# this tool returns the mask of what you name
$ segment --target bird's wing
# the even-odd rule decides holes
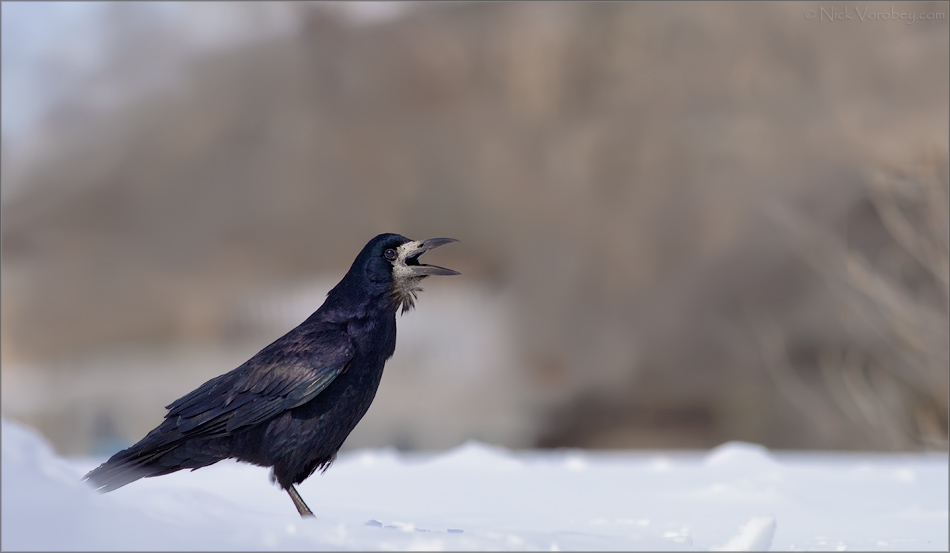
[[[313,330],[295,330],[269,345],[237,369],[211,380],[167,406],[166,419],[176,420],[176,429],[183,434],[213,434],[232,431],[244,426],[257,424],[286,410],[300,406],[314,398],[344,371],[353,356],[354,348],[347,334],[340,329],[325,328]]]

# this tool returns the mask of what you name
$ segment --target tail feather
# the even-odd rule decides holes
[[[103,492],[109,492],[142,478],[168,474],[184,469],[195,469],[210,465],[230,456],[230,436],[210,438],[202,437],[155,443],[147,437],[140,442],[123,451],[117,453],[104,463],[86,474],[83,479],[91,482],[96,489]]]
[[[142,478],[172,472],[177,469],[170,471],[159,462],[162,457],[170,452],[173,448],[163,448],[158,450],[146,451],[137,444],[127,449],[119,452],[105,462],[85,475],[83,479],[91,482],[95,488],[103,492],[109,492]]]

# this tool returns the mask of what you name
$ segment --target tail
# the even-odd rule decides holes
[[[95,488],[104,493],[112,491],[144,477],[150,477],[168,474],[184,469],[195,469],[210,465],[230,456],[230,436],[207,437],[203,436],[185,437],[175,429],[166,427],[167,422],[154,430],[141,441],[130,447],[117,453],[105,462],[85,475],[82,480],[91,482]]]
[[[176,471],[183,467],[178,468],[166,467],[157,462],[171,450],[163,450],[155,452],[145,451],[140,447],[140,443],[117,453],[105,462],[85,475],[82,480],[91,482],[95,488],[102,492],[109,492],[119,488],[144,477],[156,476]]]

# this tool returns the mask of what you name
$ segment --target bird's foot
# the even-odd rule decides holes
[[[287,490],[287,491],[294,503],[299,513],[302,518],[312,517],[316,517],[303,500],[293,485],[291,485]]]

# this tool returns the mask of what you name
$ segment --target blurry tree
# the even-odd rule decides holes
[[[838,432],[860,431],[861,441],[877,448],[900,450],[917,447],[947,448],[950,348],[948,230],[950,200],[946,150],[944,146],[910,168],[881,169],[868,176],[866,196],[849,212],[844,236],[818,228],[783,208],[772,211],[802,256],[836,292],[833,307],[847,333],[847,341],[819,343],[810,362],[818,369],[808,377],[789,363],[780,330],[756,320],[766,360],[780,390],[798,406],[804,419],[821,426],[835,425]]]
[[[67,426],[91,402],[76,392],[85,375],[78,361],[108,348],[175,348],[197,343],[235,352],[261,344],[279,332],[246,324],[237,314],[272,290],[303,285],[346,268],[354,253],[376,232],[461,238],[458,248],[439,254],[446,264],[465,273],[465,282],[483,284],[503,298],[516,348],[518,385],[505,382],[507,405],[523,419],[511,423],[532,430],[506,446],[709,447],[732,438],[776,447],[900,448],[919,411],[925,426],[946,427],[946,398],[923,393],[931,386],[947,343],[935,338],[946,324],[946,281],[941,295],[925,268],[936,246],[918,245],[940,214],[924,217],[904,210],[925,209],[898,178],[867,188],[867,168],[903,164],[936,136],[947,136],[948,32],[945,18],[911,25],[880,20],[832,25],[803,18],[808,3],[448,3],[419,6],[403,17],[357,27],[319,4],[285,4],[297,24],[290,31],[188,57],[168,84],[109,109],[51,120],[30,139],[35,147],[13,160],[3,155],[3,184],[23,191],[1,205],[4,366],[56,366],[49,393],[67,399],[51,417],[71,436],[83,433]],[[118,58],[134,82],[179,36],[176,30],[148,32],[146,45],[133,48],[138,32],[117,31],[109,36],[129,54]],[[766,206],[784,206],[800,223],[777,225]],[[135,29],[148,21],[117,7],[114,20]],[[189,376],[199,381],[223,371],[212,364]],[[237,3],[241,18],[254,18],[259,5]],[[906,8],[947,12],[941,3]],[[891,429],[855,433],[852,424]]]

